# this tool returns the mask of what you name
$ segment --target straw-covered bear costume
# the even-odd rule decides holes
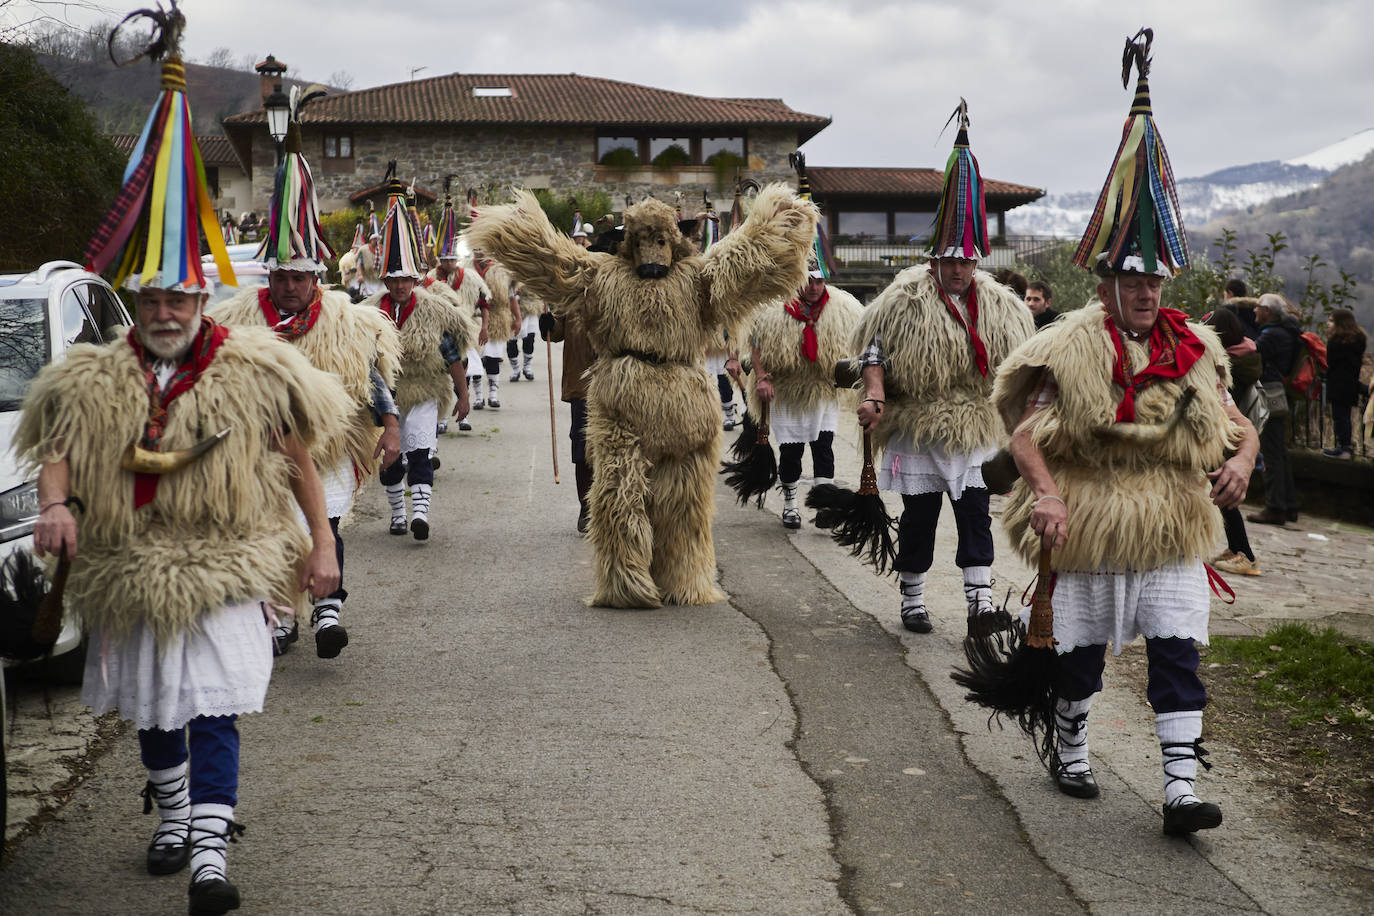
[[[711,533],[713,488],[722,434],[718,391],[701,363],[706,347],[722,327],[736,327],[757,305],[792,295],[801,284],[817,220],[816,208],[780,185],[764,189],[744,225],[701,255],[681,234],[672,207],[652,199],[628,208],[624,216],[624,239],[615,255],[584,250],[552,227],[532,195],[520,192],[514,205],[483,208],[468,232],[471,247],[492,254],[535,294],[581,317],[598,358],[589,371],[587,440],[596,473],[591,492],[590,538],[596,555],[595,605],[652,608],[664,603],[705,604],[724,598],[715,581],[715,560]]]

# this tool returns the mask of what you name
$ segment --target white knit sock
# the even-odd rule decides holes
[[[899,572],[900,589],[902,598],[901,605],[901,610],[904,614],[912,611],[925,609],[924,598],[924,586],[926,578],[926,573],[919,573]]]
[[[1200,801],[1194,793],[1198,762],[1199,743],[1202,729],[1202,710],[1162,713],[1156,715],[1156,729],[1161,747],[1166,807],[1179,803],[1196,803]]]
[[[418,520],[427,520],[430,506],[432,491],[431,485],[418,483],[411,486],[411,502],[413,517]]]
[[[233,806],[201,803],[191,805],[190,835],[192,844],[190,865],[192,885],[217,878],[226,879],[226,856],[227,842],[234,834]]]
[[[783,496],[783,512],[797,512],[797,500],[798,484],[795,482],[791,483],[782,483],[781,488]]]
[[[1058,742],[1057,749],[1062,769],[1067,775],[1078,776],[1089,772],[1087,718],[1092,702],[1092,696],[1085,699],[1073,701],[1058,698],[1055,705],[1055,717]]]
[[[315,625],[315,632],[330,626],[338,626],[342,602],[336,598],[325,598],[315,601],[313,605],[312,618]]]
[[[499,378],[495,375],[487,375],[488,391],[488,400],[497,400],[499,389]]]
[[[404,522],[407,517],[405,501],[405,490],[403,482],[386,486],[385,490],[390,507],[393,522],[398,520]]]
[[[963,567],[964,589],[969,616],[984,613],[993,613],[996,609],[992,601],[991,580],[991,568],[987,566]]]
[[[188,765],[184,762],[176,766],[164,769],[148,769],[148,782],[143,794],[145,801],[145,813],[150,813],[152,804],[157,806],[160,821],[152,840],[152,845],[172,847],[184,845],[189,831],[190,805],[187,777]]]

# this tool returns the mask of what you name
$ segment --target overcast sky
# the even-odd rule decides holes
[[[893,3],[798,0],[655,2],[651,0],[484,0],[412,0],[394,4],[365,0],[182,0],[187,19],[186,57],[201,60],[222,45],[241,56],[275,54],[300,78],[323,81],[339,69],[351,73],[355,89],[389,83],[449,73],[579,73],[702,95],[781,98],[795,110],[829,116],[834,122],[805,146],[810,165],[942,167],[953,137],[939,131],[962,95],[970,103],[972,147],[986,176],[1045,188],[1052,192],[1098,189],[1115,150],[1132,95],[1119,83],[1123,40],[1144,24],[1156,29],[1151,86],[1155,115],[1178,177],[1199,176],[1226,166],[1301,155],[1374,125],[1374,4],[1366,0],[1100,0],[931,0]],[[127,7],[104,2],[118,16],[151,0],[129,0]],[[99,15],[77,11],[72,19],[89,23]]]

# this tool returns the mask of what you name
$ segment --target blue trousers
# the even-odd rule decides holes
[[[1184,638],[1146,638],[1148,668],[1147,699],[1156,713],[1202,710],[1207,704],[1206,690],[1197,674],[1199,655],[1193,640]],[[1106,644],[1075,647],[1072,651],[1059,655],[1055,678],[1057,696],[1070,701],[1082,700],[1103,689],[1102,674],[1105,667]]]
[[[382,468],[379,475],[380,482],[385,486],[395,485],[405,480],[408,485],[423,484],[432,486],[434,479],[433,466],[428,449],[417,449],[403,454],[392,465]]]
[[[943,491],[902,497],[904,508],[899,520],[897,550],[893,567],[897,572],[924,573],[932,567],[937,525],[944,497]],[[989,491],[984,488],[966,488],[961,498],[952,502],[958,534],[958,544],[955,558],[957,567],[991,566],[994,558],[994,546],[990,528]]]
[[[189,793],[192,804],[204,803],[236,805],[239,763],[239,736],[236,726],[236,715],[211,717],[201,716],[191,720],[186,727],[174,730],[140,729],[138,733],[142,762],[150,770],[167,769],[189,761]],[[187,738],[189,730],[189,751]]]

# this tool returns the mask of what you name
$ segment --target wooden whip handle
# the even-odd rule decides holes
[[[1053,648],[1057,643],[1053,634],[1053,611],[1052,604],[1053,574],[1051,566],[1051,547],[1042,544],[1039,557],[1037,582],[1032,601],[1027,637],[1027,644],[1032,648]]]
[[[870,495],[879,493],[876,481],[876,474],[873,463],[872,453],[871,432],[865,428],[863,432],[864,460],[858,494],[863,495]]]
[[[70,561],[63,545],[53,579],[49,590],[42,600],[31,629],[31,635],[35,642],[45,647],[51,647],[56,643],[61,631],[63,608],[63,595],[70,567]]]
[[[768,445],[770,440],[769,415],[769,403],[765,401],[760,401],[760,421],[757,428],[755,445]]]

